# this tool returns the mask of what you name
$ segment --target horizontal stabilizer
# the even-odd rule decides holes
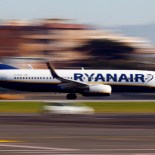
[[[4,64],[0,64],[0,70],[13,69],[19,69],[12,66]]]

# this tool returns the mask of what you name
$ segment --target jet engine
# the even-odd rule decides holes
[[[107,96],[111,95],[112,89],[110,85],[96,84],[98,85],[91,85],[87,88],[89,89],[87,89],[83,92],[83,96]]]

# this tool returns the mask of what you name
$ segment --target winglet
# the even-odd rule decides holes
[[[54,79],[55,78],[59,78],[59,77],[52,66],[51,66],[49,62],[47,62],[47,66],[51,73]]]
[[[29,63],[28,65],[29,69],[33,69],[33,68]]]

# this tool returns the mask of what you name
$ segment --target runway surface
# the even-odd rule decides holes
[[[77,95],[77,99],[80,100],[96,100],[94,101],[99,100],[155,100],[155,94],[153,93],[112,93],[111,96],[106,96],[100,97],[102,96],[96,97],[95,96],[89,97],[85,97],[81,95]],[[66,94],[62,94],[46,93],[24,93],[25,99],[32,100],[30,99],[35,100],[47,100],[45,99],[52,100],[66,100]]]
[[[92,116],[50,116],[44,116],[37,114],[13,114],[8,114],[2,115],[1,113],[0,120],[0,155],[10,155],[14,154],[16,155],[20,154],[31,155],[38,154],[38,155],[61,154],[92,154],[125,155],[123,154],[132,155],[155,155],[155,114],[124,114],[120,115],[116,114],[100,114]]]

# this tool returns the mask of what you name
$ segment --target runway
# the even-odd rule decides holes
[[[111,96],[102,96],[104,97],[99,96],[97,97],[93,96],[87,97],[77,94],[77,99],[80,100],[96,100],[94,101],[99,100],[155,100],[155,96],[154,93],[112,93]],[[49,93],[24,93],[25,99],[29,100],[33,99],[31,100],[61,100],[59,99],[64,100],[66,100],[66,94],[64,94],[60,93],[62,94],[57,93],[59,94]]]
[[[138,115],[136,114],[133,115],[125,114],[120,115],[116,114],[108,114],[91,116],[76,116],[78,117],[64,116],[42,116],[38,114],[31,114],[15,115],[10,114],[6,115],[0,115],[0,154],[5,155],[19,154],[32,155],[37,154],[41,155],[58,154],[92,154],[125,155],[123,154],[132,155],[144,155],[148,154],[152,155],[155,154],[155,114]]]

